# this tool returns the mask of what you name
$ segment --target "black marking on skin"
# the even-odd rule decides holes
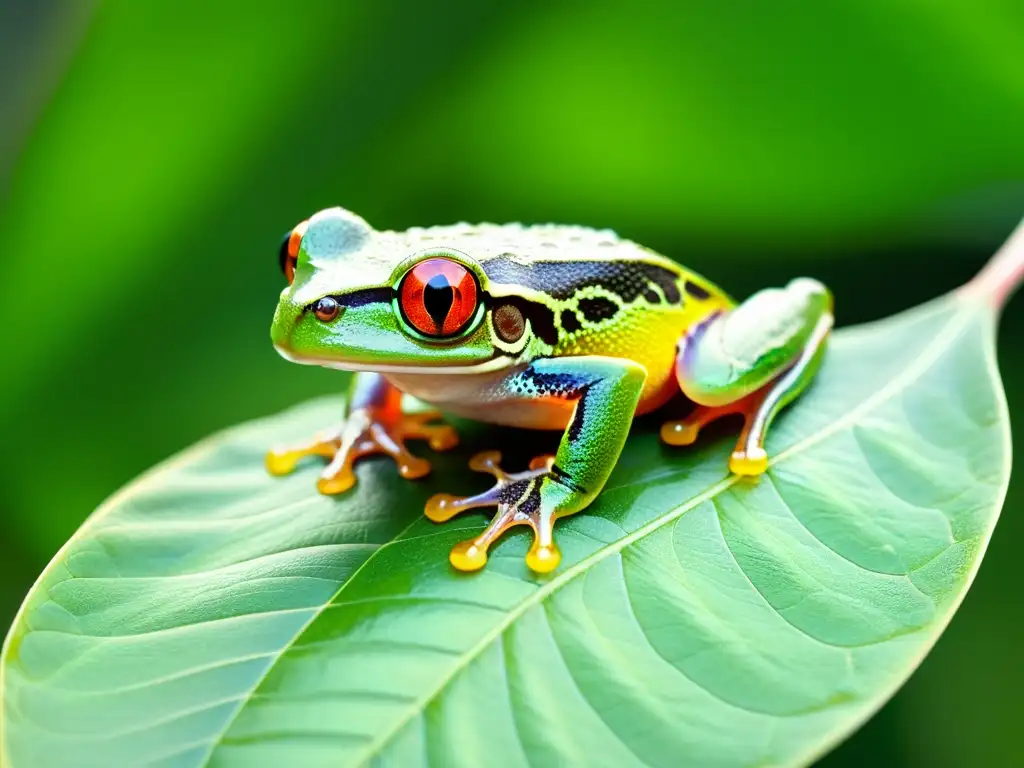
[[[517,394],[529,394],[535,397],[556,397],[571,401],[577,401],[573,416],[566,432],[569,442],[575,442],[581,436],[586,418],[588,393],[596,380],[593,375],[566,373],[544,373],[536,371],[531,367],[522,372],[523,382],[530,386],[521,387]],[[575,483],[567,473],[556,465],[552,465],[551,476],[574,491],[586,493],[585,489]]]
[[[535,389],[535,394],[540,397],[553,396],[571,400],[580,397],[592,381],[592,377],[569,373],[541,373],[529,368],[522,374]]]
[[[555,324],[554,312],[550,308],[543,304],[530,302],[525,314],[529,320],[532,330],[542,341],[551,346],[555,346],[558,341],[558,333]]]
[[[652,289],[648,288],[643,294],[644,299],[649,303],[653,304],[657,304],[661,302],[661,298],[657,292]]]
[[[424,287],[423,299],[424,307],[433,321],[438,332],[443,328],[444,322],[453,304],[455,292],[447,277],[441,273],[431,277]]]
[[[594,377],[568,373],[540,373],[532,369],[528,369],[522,374],[533,386],[533,395],[539,397],[556,397],[567,400],[577,400],[575,411],[567,432],[570,441],[575,441],[582,431],[584,424],[587,392],[594,381]]]
[[[536,480],[530,480],[531,487],[527,495],[519,505],[518,510],[520,513],[528,516],[535,514],[540,509],[541,503],[539,484]]]
[[[604,297],[587,297],[579,300],[578,307],[582,311],[585,318],[588,322],[595,323],[612,318],[617,313],[619,308],[617,304],[609,299]]]
[[[528,368],[511,381],[511,390],[513,394],[522,397],[558,397],[568,400],[573,400],[583,394],[584,388],[593,383],[595,377],[582,374],[558,373],[547,374],[540,373],[533,368]]]
[[[648,278],[662,289],[666,301],[670,304],[679,304],[682,299],[678,286],[678,276],[665,269],[651,265],[645,265],[646,269],[645,271]]]
[[[554,480],[569,488],[575,492],[586,495],[588,491],[574,481],[570,475],[553,463],[550,472]]]
[[[705,300],[709,298],[710,294],[707,290],[693,282],[689,280],[685,282],[684,288],[687,293],[699,300]]]
[[[630,303],[643,294],[652,281],[661,288],[668,302],[673,304],[680,303],[681,297],[677,284],[680,276],[671,269],[637,260],[603,261],[582,260],[560,261],[537,260],[525,265],[515,261],[512,254],[504,254],[483,263],[483,269],[493,283],[520,285],[551,296],[558,301],[568,299],[583,287],[600,286],[621,297],[625,303]]]
[[[578,331],[583,327],[575,311],[568,309],[566,309],[561,312],[560,318],[561,326],[563,330],[569,333],[574,333]]]
[[[582,391],[581,395],[577,401],[572,420],[568,428],[568,437],[571,442],[577,441],[582,433],[586,416],[587,404],[587,399],[589,392],[589,384]]]
[[[333,294],[329,296],[343,308],[353,308],[378,303],[390,304],[394,293],[391,287],[380,287],[357,290],[347,294]],[[320,298],[304,306],[303,312],[313,311]]]
[[[529,486],[533,483],[533,479],[524,479],[509,484],[500,489],[498,500],[500,504],[515,505],[523,496],[527,491]]]

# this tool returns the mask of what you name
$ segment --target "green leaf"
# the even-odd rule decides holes
[[[315,464],[283,480],[266,476],[261,457],[271,443],[301,436],[339,417],[341,401],[324,399],[214,437],[134,483],[103,506],[60,553],[28,596],[2,656],[3,747],[11,767],[44,765],[440,765],[531,764],[771,765],[807,763],[849,733],[889,697],[929,650],[965,594],[994,527],[1009,474],[1008,425],[993,356],[994,314],[985,303],[958,293],[884,322],[838,332],[815,387],[778,420],[771,442],[773,468],[757,483],[726,475],[727,434],[689,451],[662,447],[650,420],[638,427],[607,487],[592,509],[559,524],[565,564],[549,577],[534,577],[523,566],[526,536],[510,536],[478,575],[456,574],[447,563],[448,548],[480,527],[482,516],[436,527],[421,516],[423,500],[436,489],[475,490],[483,481],[463,468],[468,452],[508,440],[509,432],[471,431],[463,451],[443,457],[426,483],[399,482],[387,461],[363,462],[356,491],[335,499],[314,492]]]

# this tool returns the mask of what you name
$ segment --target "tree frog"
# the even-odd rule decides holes
[[[320,493],[339,494],[354,486],[353,462],[379,452],[392,457],[404,478],[419,478],[430,472],[430,463],[407,450],[406,440],[421,438],[439,452],[458,444],[454,428],[438,422],[441,412],[502,425],[563,432],[555,456],[537,457],[526,471],[502,471],[498,451],[476,455],[469,467],[495,476],[493,488],[474,496],[436,495],[427,501],[425,514],[439,523],[467,510],[495,506],[497,514],[480,534],[453,547],[449,562],[461,571],[483,568],[491,545],[511,526],[528,525],[534,536],[525,563],[538,574],[556,569],[561,557],[554,538],[555,520],[585,510],[602,490],[622,451],[634,416],[656,410],[680,393],[696,405],[686,418],[664,422],[660,438],[672,445],[691,445],[704,425],[728,414],[742,414],[746,421],[727,466],[736,475],[757,476],[769,467],[764,442],[772,418],[807,387],[820,365],[833,322],[833,298],[825,286],[809,278],[797,278],[784,287],[763,290],[739,304],[704,277],[610,231],[559,225],[459,225],[377,232],[355,213],[336,207],[318,212],[287,233],[278,256],[289,285],[280,294],[270,333],[276,350],[288,360],[355,372],[344,421],[300,445],[277,447],[266,456],[270,473],[286,474],[307,454],[329,459],[317,483]],[[439,410],[403,410],[403,394],[427,404]]]

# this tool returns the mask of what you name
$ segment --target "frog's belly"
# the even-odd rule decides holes
[[[386,378],[401,391],[454,415],[482,422],[520,428],[562,430],[567,428],[576,404],[565,400],[510,397],[504,382],[521,369],[483,374],[440,375],[432,374],[387,374]]]
[[[461,417],[492,424],[530,429],[551,430],[565,430],[571,419],[575,403],[563,401],[507,400],[489,404],[446,403],[437,405],[447,412]]]

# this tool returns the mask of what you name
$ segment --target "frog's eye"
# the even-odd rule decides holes
[[[452,337],[462,332],[475,316],[479,301],[478,296],[479,292],[475,276],[461,264],[448,258],[430,258],[420,262],[410,269],[401,280],[398,292],[398,301],[403,317],[417,331],[423,335],[438,338]]]
[[[287,279],[289,284],[293,283],[300,242],[305,229],[305,221],[285,234],[279,250],[279,261],[281,269]]]

